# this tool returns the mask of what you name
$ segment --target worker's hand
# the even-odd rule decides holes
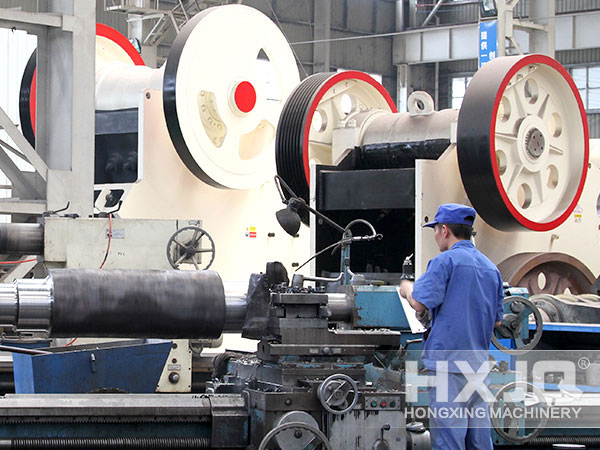
[[[414,282],[413,282],[409,280],[401,280],[399,287],[399,291],[400,295],[404,298],[412,298],[412,294]]]
[[[412,294],[413,292],[414,282],[407,280],[401,280],[399,287],[399,292],[400,296],[404,298],[408,301],[410,305],[415,311],[420,312],[428,309],[422,304],[413,298]]]
[[[417,320],[426,328],[429,328],[431,325],[431,321],[432,317],[430,311],[427,309],[424,310],[416,312],[415,316],[416,316]]]

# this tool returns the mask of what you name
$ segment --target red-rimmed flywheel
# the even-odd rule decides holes
[[[499,58],[486,63],[475,75],[469,85],[460,110],[457,131],[458,161],[463,184],[470,201],[481,216],[488,224],[502,231],[532,230],[537,231],[552,230],[564,222],[574,210],[581,195],[587,174],[589,157],[589,135],[585,110],[576,86],[567,71],[552,58],[542,55],[525,55]]]
[[[397,112],[393,100],[383,86],[366,73],[355,71],[347,71],[338,73],[319,73],[306,78],[296,87],[287,100],[282,111],[277,129],[276,142],[276,153],[277,173],[296,193],[308,202],[310,177],[309,161],[314,160],[320,164],[330,165],[334,163],[331,150],[333,129],[355,111],[373,109]],[[303,221],[307,222],[307,217],[303,216]]]

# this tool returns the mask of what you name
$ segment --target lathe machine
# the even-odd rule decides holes
[[[317,279],[295,275],[290,282],[281,263],[269,263],[264,273],[251,275],[246,296],[227,292],[218,273],[209,271],[163,271],[50,269],[47,279],[23,279],[0,287],[0,320],[6,334],[42,333],[50,339],[71,336],[146,338],[142,340],[111,341],[72,347],[40,347],[4,340],[0,349],[14,352],[15,393],[0,397],[0,430],[5,448],[97,448],[332,449],[428,449],[426,374],[420,371],[420,345],[423,330],[395,287],[366,282],[356,273],[349,285],[342,278]],[[539,380],[529,371],[520,371],[519,363],[539,364],[542,360],[555,361],[565,344],[556,341],[558,329],[549,328],[550,339],[542,338],[543,316],[549,310],[537,300],[528,300],[525,289],[508,289],[503,324],[494,337],[495,346],[507,353],[492,350],[491,390],[496,396],[491,409],[504,412],[493,419],[494,430],[490,430],[498,448],[536,448],[544,445],[586,443],[590,449],[600,441],[600,434],[593,425],[598,408],[596,362],[576,370],[571,387],[560,380],[568,375],[554,361]],[[168,383],[176,384],[207,361],[206,353],[195,356],[191,365],[184,364],[188,347],[180,348],[181,342],[158,338],[209,339],[229,331],[257,341],[257,352],[225,351],[207,363],[212,371],[202,384],[192,383],[191,393],[156,393],[166,369]],[[531,424],[512,419],[510,411],[551,409],[564,397],[573,402],[562,408],[584,413],[577,419]],[[525,383],[541,400],[532,403],[519,383]],[[581,359],[575,344],[562,358]],[[313,288],[303,283],[318,280],[325,288]],[[541,345],[547,352],[526,352]],[[585,335],[597,341],[594,329]],[[581,353],[595,360],[593,352]],[[573,400],[571,392],[581,393]]]
[[[471,202],[478,210],[477,245],[505,270],[509,282],[531,289],[512,290],[505,306],[506,319],[495,340],[510,356],[495,353],[494,392],[505,394],[518,378],[517,356],[535,347],[581,349],[582,343],[597,342],[594,327],[562,322],[596,322],[597,297],[528,296],[539,291],[563,294],[566,279],[577,295],[588,289],[598,272],[598,258],[579,238],[597,236],[598,218],[593,214],[598,196],[598,156],[590,155],[585,113],[569,73],[552,59],[537,54],[488,62],[473,78],[461,110],[436,111],[430,97],[421,92],[410,96],[408,113],[398,113],[384,88],[363,73],[316,74],[299,84],[293,56],[279,30],[257,11],[239,4],[204,10],[181,31],[162,70],[143,67],[129,44],[103,26],[96,27],[96,153],[84,149],[96,159],[95,205],[99,211],[123,217],[78,217],[53,207],[70,196],[60,168],[36,165],[41,177],[49,172],[47,203],[35,206],[42,223],[4,226],[0,246],[4,254],[43,255],[48,274],[0,285],[0,326],[3,330],[3,349],[14,353],[14,393],[0,398],[0,448],[57,448],[374,449],[429,449],[427,425],[406,412],[427,404],[426,391],[406,374],[419,375],[419,343],[423,330],[393,284],[415,267],[417,276],[437,250],[420,227],[443,201]],[[198,229],[200,220],[212,230],[224,257],[215,263],[225,280],[238,279],[275,255],[289,267],[309,256],[307,240],[295,238],[300,223],[287,221],[288,237],[271,228],[279,193],[287,204],[287,211],[307,223],[310,206],[321,215],[311,226],[313,253],[320,252],[308,277],[296,272],[291,281],[281,263],[271,263],[239,291],[230,291],[215,271],[120,270],[176,267],[185,260],[199,269],[195,255],[210,249],[197,245],[204,232]],[[597,430],[571,431],[565,421],[529,429],[523,422],[495,422],[494,442],[503,448],[599,442]],[[226,351],[211,359],[201,348],[226,331],[257,341],[256,352]],[[24,76],[22,125],[41,154],[45,140],[33,141],[33,64]],[[253,66],[263,51],[275,69],[279,96],[271,104]],[[595,411],[598,362],[593,358],[574,378],[587,389],[580,399]],[[525,371],[525,381],[569,392],[559,372],[540,379]],[[358,217],[384,235],[353,236],[349,229]],[[52,338],[103,338],[83,345],[46,346]],[[229,40],[222,23],[234,23],[246,41]],[[224,45],[217,50],[203,44],[217,35]],[[545,287],[537,278],[546,266],[549,281]],[[339,248],[340,255],[327,256],[322,249]],[[371,241],[353,246],[351,266],[349,243]],[[523,397],[512,405],[531,405]],[[256,103],[246,101],[255,88]],[[341,106],[349,98],[350,110]]]
[[[131,394],[130,368],[144,360],[138,353],[137,360],[120,361],[121,369],[108,378],[105,369],[123,347],[105,348],[90,347],[69,353],[85,355],[68,362],[66,353],[52,353],[52,349],[22,350],[31,354],[15,354],[15,381],[22,377],[31,383],[17,383],[17,394],[0,398],[0,427],[3,439],[12,439],[13,448],[58,448],[65,445],[93,448],[215,448],[348,448],[367,449],[428,448],[428,436],[422,424],[407,425],[404,417],[405,399],[400,383],[392,387],[370,379],[373,367],[384,371],[401,360],[399,351],[420,335],[412,334],[395,288],[382,286],[348,286],[335,294],[307,287],[297,278],[290,287],[282,265],[273,262],[263,274],[251,275],[247,298],[226,295],[218,273],[207,271],[52,270],[45,280],[19,280],[10,285],[2,285],[1,308],[3,326],[24,332],[45,330],[49,337],[77,336],[215,338],[225,331],[241,331],[245,337],[259,339],[257,354],[224,353],[215,357],[213,377],[206,383],[206,393],[178,394]],[[73,381],[71,386],[87,386],[80,394],[51,394],[52,379],[45,382],[42,377],[92,378],[88,385]],[[151,372],[149,364],[142,376],[150,382],[152,393],[161,370]],[[59,360],[72,371],[68,375],[58,370]],[[148,342],[146,352],[151,354],[156,343]],[[38,373],[51,367],[57,369],[54,374]],[[175,367],[164,352],[162,362]]]

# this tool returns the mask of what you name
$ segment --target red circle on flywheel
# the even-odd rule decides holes
[[[250,82],[246,81],[241,81],[243,82],[238,83],[235,89],[234,96],[235,105],[241,112],[246,113],[250,112],[256,104],[257,97],[256,90]]]

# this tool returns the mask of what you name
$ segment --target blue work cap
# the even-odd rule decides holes
[[[453,203],[449,203],[440,205],[433,221],[427,223],[423,227],[434,227],[437,223],[446,224],[462,224],[472,226],[476,216],[476,211],[472,208],[465,205]]]

